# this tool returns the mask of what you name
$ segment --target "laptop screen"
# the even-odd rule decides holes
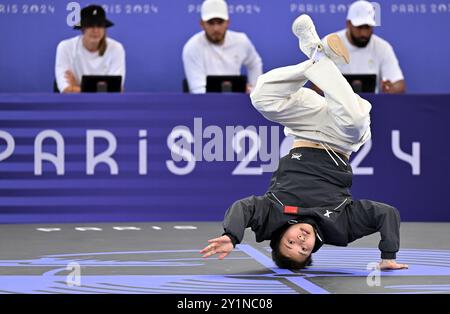
[[[377,76],[374,74],[344,74],[344,76],[352,87],[353,91],[356,93],[375,93],[376,89],[376,84]]]
[[[99,92],[121,92],[122,88],[122,76],[98,75],[83,75],[81,85],[81,92],[90,92],[94,93]]]
[[[224,93],[228,92],[237,93],[245,93],[247,88],[247,77],[242,75],[235,76],[227,75],[221,75],[219,76],[207,76],[206,88],[206,92]]]

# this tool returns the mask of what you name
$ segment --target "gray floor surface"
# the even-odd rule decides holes
[[[363,238],[345,247],[324,246],[314,257],[313,266],[301,271],[282,270],[276,267],[271,260],[269,242],[256,243],[252,232],[247,229],[244,241],[224,261],[216,258],[203,259],[199,253],[209,239],[220,235],[222,231],[220,222],[173,222],[129,223],[52,224],[0,225],[0,293],[143,293],[212,294],[254,294],[349,293],[353,294],[374,293],[450,293],[450,223],[401,223],[401,248],[397,261],[409,264],[409,270],[388,271],[378,272],[372,264],[379,261],[378,234]]]

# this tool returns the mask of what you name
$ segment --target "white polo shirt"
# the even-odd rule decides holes
[[[379,89],[379,84],[381,79],[389,80],[394,83],[395,82],[404,79],[404,77],[397,58],[392,47],[388,42],[377,35],[373,34],[367,46],[363,48],[357,47],[350,43],[346,35],[346,29],[336,32],[348,49],[350,56],[350,64],[339,64],[338,67],[343,74],[377,74],[377,92]]]
[[[258,53],[246,34],[229,30],[227,30],[223,45],[218,45],[210,43],[207,39],[204,31],[198,33],[192,36],[184,46],[182,56],[185,74],[189,87],[191,93],[206,93],[206,76],[211,75],[240,75],[242,66],[247,67],[248,83],[253,86],[256,84],[257,77],[262,74],[262,60]]]
[[[82,34],[75,37],[61,41],[57,46],[55,68],[55,76],[58,88],[61,92],[69,86],[64,76],[67,70],[72,70],[79,85],[83,75],[122,75],[122,86],[125,80],[125,51],[121,43],[111,38],[106,38],[107,47],[103,56],[99,56],[98,52],[90,52],[82,45]]]

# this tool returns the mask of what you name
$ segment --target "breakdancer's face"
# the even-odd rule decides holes
[[[205,32],[207,38],[211,43],[219,45],[223,43],[227,29],[228,29],[229,21],[218,18],[214,18],[205,22],[206,21],[201,21],[201,25]]]
[[[310,224],[304,223],[298,223],[289,227],[284,234],[281,239],[280,244],[280,253],[285,256],[298,262],[302,262],[306,260],[311,254],[315,244],[315,233],[313,228]]]
[[[347,27],[352,44],[358,47],[363,48],[367,46],[370,40],[373,33],[373,27],[368,25],[362,25],[357,27],[353,26],[351,22],[347,20]]]

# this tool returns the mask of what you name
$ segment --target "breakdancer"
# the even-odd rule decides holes
[[[403,269],[409,266],[395,262],[400,243],[399,235],[400,217],[396,208],[385,204],[368,200],[354,200],[350,192],[352,181],[352,169],[349,163],[350,154],[357,151],[371,137],[370,124],[371,104],[356,94],[337,68],[336,63],[344,62],[349,63],[349,53],[337,35],[331,33],[322,42],[309,15],[301,15],[293,23],[293,32],[299,39],[299,48],[310,59],[299,64],[275,69],[259,77],[254,90],[250,96],[253,106],[267,119],[282,124],[285,128],[285,134],[295,136],[294,144],[288,155],[281,158],[277,171],[273,174],[268,192],[262,196],[251,196],[237,201],[226,211],[223,223],[224,232],[222,236],[208,241],[209,245],[199,252],[206,258],[219,253],[219,259],[223,259],[242,241],[245,229],[250,227],[255,234],[257,243],[270,239],[273,261],[281,268],[300,269],[310,264],[312,254],[324,244],[343,246],[364,236],[380,232],[381,238],[378,246],[381,253],[380,269]],[[324,97],[303,86],[309,80],[324,92]]]

